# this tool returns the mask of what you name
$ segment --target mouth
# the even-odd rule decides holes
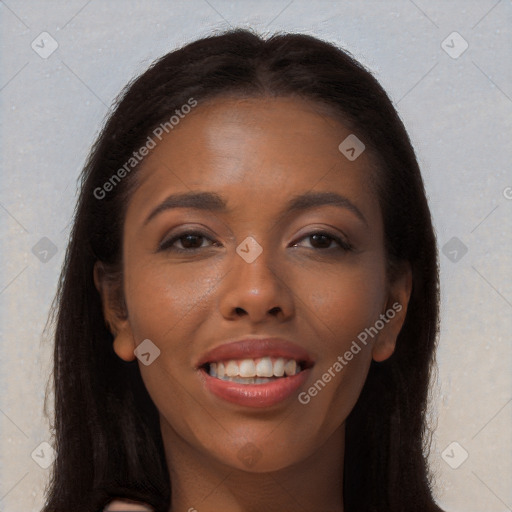
[[[282,339],[249,339],[222,345],[208,352],[198,363],[197,368],[200,372],[205,385],[206,390],[222,400],[248,407],[269,407],[277,404],[292,396],[306,380],[314,363],[310,355],[303,349],[297,345]]]
[[[250,384],[260,385],[296,375],[303,371],[312,367],[312,363],[307,361],[291,359],[280,357],[265,356],[261,358],[232,359],[205,363],[200,368],[211,377],[229,382],[234,382],[245,385]]]

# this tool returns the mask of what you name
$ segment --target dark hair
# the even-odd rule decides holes
[[[406,260],[412,268],[413,286],[406,317],[393,356],[380,364],[373,362],[359,400],[347,419],[344,482],[344,504],[346,512],[393,511],[440,511],[432,498],[427,462],[430,437],[426,422],[426,408],[438,329],[439,290],[436,242],[421,174],[408,135],[388,96],[374,77],[345,51],[306,34],[278,34],[265,39],[249,31],[238,29],[195,41],[158,59],[147,71],[126,86],[92,150],[81,177],[81,192],[57,294],[53,380],[55,399],[54,445],[57,452],[43,512],[89,512],[99,509],[115,496],[148,502],[158,511],[167,512],[170,502],[170,480],[163,449],[158,413],[144,385],[136,361],[125,363],[113,352],[113,338],[104,321],[100,296],[93,283],[93,267],[97,259],[116,271],[121,271],[122,228],[126,206],[137,177],[135,168],[100,200],[95,194],[130,158],[157,126],[193,97],[200,103],[220,96],[269,97],[301,97],[319,106],[328,106],[365,144],[376,163],[378,198],[382,212],[389,269]]]

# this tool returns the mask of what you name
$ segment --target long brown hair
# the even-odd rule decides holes
[[[400,261],[408,261],[413,273],[413,287],[406,318],[393,357],[382,363],[372,362],[368,377],[358,402],[347,419],[344,482],[344,504],[346,512],[422,512],[439,510],[432,498],[427,463],[428,433],[425,414],[438,328],[439,291],[436,242],[420,170],[409,137],[390,99],[372,74],[345,51],[312,36],[297,34],[277,34],[266,39],[246,30],[238,29],[198,40],[160,58],[146,72],[127,85],[93,147],[81,177],[81,190],[55,304],[55,338],[53,383],[55,395],[54,444],[58,454],[53,467],[43,512],[92,512],[100,509],[111,497],[118,496],[144,501],[160,512],[167,512],[170,502],[170,480],[164,453],[157,411],[141,379],[137,361],[127,363],[118,358],[112,349],[113,339],[104,322],[100,298],[93,281],[93,266],[98,259],[121,272],[122,225],[137,171],[136,167],[102,198],[95,194],[144,142],[152,131],[191,98],[201,101],[227,95],[257,96],[298,96],[327,107],[364,138],[369,151],[378,162],[377,179],[379,200],[384,222],[386,250],[390,270]]]

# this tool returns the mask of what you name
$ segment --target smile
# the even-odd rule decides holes
[[[297,393],[308,377],[315,362],[310,354],[297,344],[278,338],[247,339],[221,345],[210,350],[200,358],[196,366],[203,381],[206,391],[217,399],[246,407],[262,408],[276,406]]]
[[[301,363],[293,359],[267,357],[253,359],[231,360],[209,363],[206,368],[210,376],[226,381],[235,382],[242,384],[264,384],[280,378],[293,376],[299,373],[302,369]]]

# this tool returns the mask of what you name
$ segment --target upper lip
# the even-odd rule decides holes
[[[196,367],[199,368],[207,363],[237,359],[251,359],[265,357],[281,357],[285,359],[293,359],[299,362],[305,363],[305,367],[311,367],[314,362],[312,356],[302,347],[286,339],[274,337],[257,338],[251,337],[235,340],[237,341],[228,342],[212,348],[202,355],[198,361]]]

